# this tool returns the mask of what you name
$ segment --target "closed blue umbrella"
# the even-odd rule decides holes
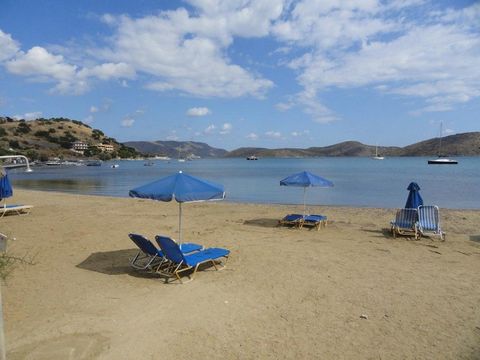
[[[0,200],[10,197],[13,195],[13,190],[7,175],[5,171],[5,173],[1,172],[0,175]]]
[[[332,182],[324,178],[306,171],[305,171],[291,175],[284,179],[280,181],[280,186],[287,186],[304,187],[304,216],[306,212],[306,189],[313,186],[320,187],[333,187],[334,185]]]
[[[423,205],[423,200],[419,193],[420,188],[419,185],[415,182],[411,182],[407,188],[408,191],[409,189],[409,193],[405,206],[405,208],[417,208],[422,205]]]
[[[182,203],[187,202],[193,202],[219,200],[225,199],[225,193],[223,185],[218,184],[186,174],[181,171],[176,174],[168,176],[153,182],[136,188],[129,191],[129,196],[133,197],[144,198],[168,202],[174,200],[179,203],[179,239],[181,242],[182,236]]]

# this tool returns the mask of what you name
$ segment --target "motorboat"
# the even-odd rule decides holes
[[[439,158],[431,160],[428,160],[428,164],[447,165],[459,164],[458,163],[458,161],[453,159],[451,159],[444,157],[440,157],[439,155]]]
[[[154,162],[150,161],[146,162],[145,161],[144,166],[153,166],[156,164]]]
[[[254,155],[250,155],[252,156],[249,156],[245,159],[248,160],[258,160],[258,157]]]
[[[112,163],[111,168],[118,168],[119,166],[119,164],[113,164]]]

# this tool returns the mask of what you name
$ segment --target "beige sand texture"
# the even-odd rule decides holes
[[[185,204],[184,209],[184,240],[232,250],[225,271],[201,271],[189,284],[166,284],[155,275],[143,275],[130,269],[127,261],[137,252],[127,233],[139,232],[152,239],[156,233],[177,236],[178,204],[135,199],[82,196],[18,190],[10,202],[27,203],[35,206],[29,215],[6,216],[0,220],[0,231],[17,240],[9,242],[10,255],[34,257],[34,265],[18,265],[2,287],[4,305],[8,359],[352,359],[480,359],[480,211],[440,210],[447,237],[445,242],[426,238],[416,241],[408,237],[392,238],[388,230],[395,210],[334,207],[312,207],[313,212],[329,215],[328,228],[317,231],[276,227],[277,220],[287,213],[301,211],[301,206],[238,204],[226,202]]]

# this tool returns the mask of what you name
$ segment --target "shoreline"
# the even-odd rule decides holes
[[[32,190],[24,188],[20,186],[16,186],[17,191],[37,193],[51,193],[60,195],[93,197],[117,199],[128,199],[134,200],[136,199],[128,196],[119,196],[96,194],[86,194],[65,192],[54,190]],[[339,209],[343,208],[348,209],[354,209],[389,210],[393,211],[393,215],[395,215],[395,210],[404,208],[403,206],[395,207],[381,207],[375,206],[341,205],[317,204],[311,205],[307,204],[307,209],[312,208],[332,208]],[[247,202],[231,200],[227,197],[224,200],[214,201],[215,202],[244,205],[257,205],[285,207],[289,206],[293,208],[303,207],[303,203],[289,204],[290,203]],[[480,212],[480,204],[478,208],[455,208],[441,207],[440,210],[463,211],[476,211]],[[147,201],[158,202],[155,200],[143,199],[141,200]],[[170,202],[178,204],[175,200]],[[207,200],[202,203],[209,203]],[[428,205],[436,205],[434,204],[425,204]]]
[[[219,272],[209,269],[199,272],[189,284],[165,284],[159,276],[142,274],[131,269],[127,263],[136,253],[135,246],[127,236],[130,231],[140,233],[151,239],[158,233],[177,238],[179,204],[139,199],[18,190],[8,202],[34,205],[30,214],[5,216],[0,221],[1,232],[17,240],[9,242],[9,253],[14,256],[32,256],[34,265],[18,264],[2,288],[8,358],[15,360],[30,358],[64,359],[73,353],[77,359],[155,358],[159,354],[166,359],[178,357],[222,359],[367,358],[423,358],[470,359],[480,356],[480,289],[477,282],[480,269],[480,211],[441,209],[442,228],[448,233],[445,242],[427,238],[392,237],[388,230],[395,209],[316,206],[310,208],[326,214],[331,222],[321,231],[278,227],[277,220],[288,212],[300,211],[304,206],[257,204],[238,204],[221,201],[185,204],[183,208],[184,241],[199,243],[207,247],[223,247],[232,251],[226,269]]]

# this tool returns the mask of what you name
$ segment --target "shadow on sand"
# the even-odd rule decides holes
[[[472,235],[469,237],[471,241],[475,242],[480,243],[480,235]]]
[[[93,271],[109,275],[119,275],[126,274],[134,276],[149,277],[151,274],[135,272],[129,265],[131,259],[138,253],[138,250],[132,249],[124,249],[126,250],[121,250],[102,252],[96,252],[91,254],[83,261],[77,265],[77,267],[86,270]]]
[[[376,230],[370,229],[361,229],[361,231],[367,232],[375,234],[378,234],[377,238],[378,237],[393,238],[391,230],[388,228],[384,228],[380,229],[374,229]],[[407,236],[404,238],[408,238]]]
[[[258,219],[245,220],[243,225],[257,226],[261,227],[274,228],[278,226],[278,221],[277,219],[272,219],[262,218]]]

